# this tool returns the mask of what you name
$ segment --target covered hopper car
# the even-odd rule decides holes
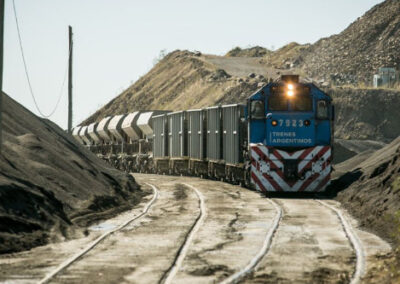
[[[107,117],[97,123],[92,123],[88,127],[80,126],[73,130],[73,136],[81,143],[86,145],[95,153],[118,168],[130,172],[142,172],[196,176],[221,180],[246,186],[264,192],[323,192],[330,183],[334,118],[334,109],[331,97],[313,84],[300,82],[298,76],[288,74],[277,81],[265,85],[248,98],[246,104],[236,104],[217,106],[191,110],[173,112],[165,111],[143,111]]]

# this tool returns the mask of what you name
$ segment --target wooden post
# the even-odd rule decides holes
[[[0,46],[0,154],[2,150],[2,113],[3,93],[2,87],[3,77],[3,56],[4,36],[4,10],[5,0],[0,0],[0,37],[1,41]]]
[[[73,60],[72,62],[73,54],[73,37],[72,28],[73,27],[69,26],[69,59],[68,78],[68,133],[72,134],[72,115],[73,115],[72,111],[73,105],[72,107],[73,102],[72,97],[72,87],[73,89],[72,82],[72,66]]]

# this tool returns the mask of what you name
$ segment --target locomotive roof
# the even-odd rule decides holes
[[[249,100],[257,100],[262,99],[265,95],[265,93],[269,93],[269,89],[274,86],[281,86],[285,84],[282,82],[273,82],[265,85],[252,94],[248,99]],[[332,97],[328,94],[317,87],[315,84],[302,82],[300,81],[301,82],[295,84],[300,85],[301,85],[310,87],[311,93],[314,96],[320,97],[332,101]]]

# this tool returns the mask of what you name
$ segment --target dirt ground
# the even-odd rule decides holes
[[[205,206],[205,218],[183,255],[183,261],[171,283],[212,283],[219,282],[236,272],[241,270],[259,253],[276,214],[276,210],[266,199],[255,192],[225,183],[193,178],[135,174],[135,178],[148,195],[133,209],[90,228],[86,237],[60,243],[52,244],[35,248],[30,251],[0,256],[0,281],[10,281],[14,283],[33,283],[39,280],[65,260],[86,246],[103,232],[112,229],[125,220],[138,214],[152,197],[150,189],[144,182],[155,184],[159,189],[159,196],[145,216],[121,230],[112,234],[87,254],[58,275],[50,283],[157,283],[164,280],[181,251],[182,245],[187,242],[187,237],[198,217],[200,212],[199,198],[190,186],[194,186],[203,195]],[[272,241],[270,249],[258,265],[255,272],[247,276],[244,283],[345,283],[353,273],[355,265],[355,254],[336,215],[312,199],[275,198],[274,200],[282,209],[283,215]],[[367,272],[376,267],[375,261],[377,257],[390,251],[390,246],[378,237],[370,233],[356,229],[356,233],[361,240],[367,257]],[[354,228],[358,228],[357,222],[343,211]],[[341,205],[334,201],[326,201],[339,209]]]

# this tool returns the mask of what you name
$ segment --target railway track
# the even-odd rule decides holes
[[[146,183],[151,187],[153,191],[153,196],[151,200],[147,203],[142,212],[142,213],[129,219],[116,228],[106,232],[89,244],[82,250],[70,258],[65,261],[61,264],[55,269],[49,273],[42,279],[37,283],[42,284],[47,283],[69,266],[76,262],[83,256],[94,248],[101,242],[110,235],[118,231],[119,231],[127,226],[131,223],[139,219],[148,213],[149,210],[156,200],[158,196],[158,190],[156,186]]]
[[[245,277],[254,270],[263,257],[267,254],[270,247],[275,233],[278,228],[280,222],[282,217],[282,209],[277,203],[270,199],[267,199],[270,204],[275,208],[276,214],[273,223],[268,232],[262,247],[255,257],[250,261],[248,265],[241,270],[234,274],[228,278],[221,282],[221,284],[237,283],[238,282]]]
[[[196,194],[198,198],[199,202],[199,213],[189,232],[186,237],[184,242],[180,248],[176,256],[172,265],[163,276],[160,281],[160,283],[171,284],[176,274],[179,270],[182,264],[190,246],[193,240],[194,236],[201,226],[205,218],[207,213],[204,198],[201,192],[195,187],[189,184],[184,183],[184,185],[192,189]]]
[[[128,219],[124,216],[111,223],[120,224],[116,228],[80,245],[64,246],[56,244],[50,249],[44,249],[47,259],[41,259],[34,273],[30,272],[31,266],[16,271],[16,278],[0,276],[0,280],[29,279],[26,275],[20,275],[22,270],[41,283],[127,283],[131,282],[152,283],[233,283],[292,282],[309,283],[324,282],[359,283],[367,268],[366,261],[371,255],[382,252],[382,241],[372,235],[352,227],[352,220],[331,201],[285,198],[268,199],[260,197],[257,193],[224,183],[191,178],[148,175],[135,175],[135,179],[142,184],[150,181],[153,194],[142,209],[136,208],[135,216]],[[46,263],[56,267],[50,271],[45,268]],[[33,264],[35,258],[34,249],[30,256]],[[142,217],[139,224],[130,224]],[[0,256],[0,271],[5,271],[2,265]],[[79,252],[69,258],[73,253],[72,248]],[[370,251],[375,246],[374,253]],[[25,254],[21,259],[27,259]]]
[[[207,213],[203,194],[195,187],[186,183],[182,183],[187,187],[192,189],[197,195],[199,202],[199,213],[192,227],[186,237],[175,258],[173,263],[160,280],[159,283],[168,284],[173,283],[174,278],[181,267],[188,252],[190,246],[197,231],[199,230],[203,223]],[[282,215],[282,208],[277,203],[270,199],[267,199],[269,203],[273,206],[276,212],[271,226],[267,232],[263,245],[258,252],[243,269],[240,270],[221,282],[221,284],[237,283],[254,270],[260,261],[267,253],[271,245],[275,233],[278,228]]]
[[[350,282],[352,284],[358,284],[365,272],[365,268],[366,264],[365,255],[364,249],[361,242],[356,233],[352,227],[349,221],[348,221],[340,210],[332,206],[321,200],[317,200],[318,203],[328,208],[334,212],[338,217],[342,225],[346,235],[350,242],[355,252],[356,256],[356,264],[355,269]]]

